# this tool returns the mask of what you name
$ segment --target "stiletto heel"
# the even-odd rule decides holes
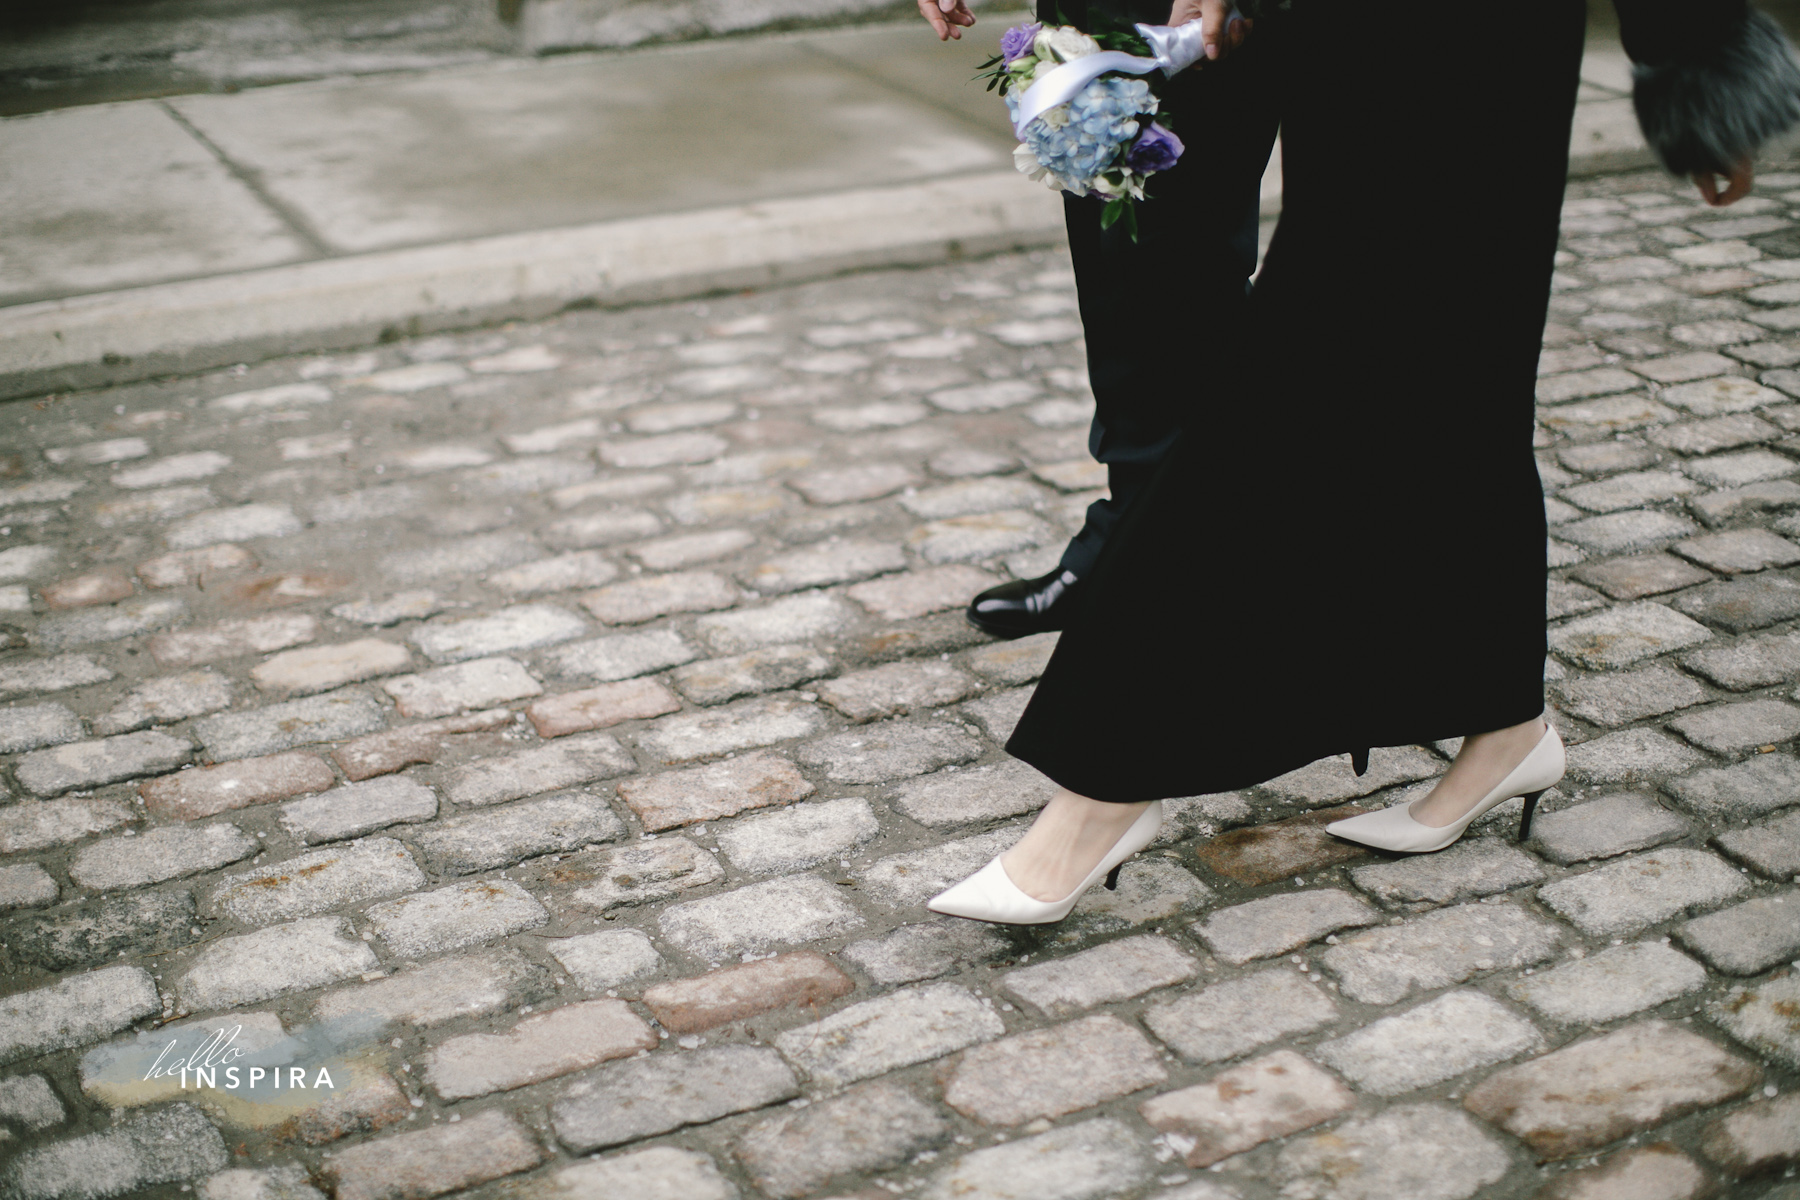
[[[1369,768],[1370,749],[1366,747],[1351,750],[1353,774],[1359,778],[1368,772]]]
[[[1522,842],[1528,839],[1530,828],[1536,805],[1546,789],[1527,794],[1523,798],[1523,811],[1518,840]]]
[[[1525,839],[1536,802],[1543,792],[1561,780],[1565,765],[1564,747],[1554,727],[1547,720],[1545,731],[1528,756],[1462,818],[1444,827],[1427,826],[1410,817],[1411,801],[1327,825],[1328,833],[1383,850],[1416,853],[1438,851],[1456,842],[1473,823],[1496,806],[1518,795],[1526,799],[1520,837]]]
[[[1054,923],[1065,918],[1088,890],[1104,880],[1106,888],[1115,889],[1123,863],[1152,842],[1162,823],[1162,802],[1153,800],[1081,883],[1064,899],[1052,902],[1039,901],[1021,891],[1008,875],[998,855],[978,872],[928,901],[926,907],[933,912],[997,923],[1029,925]]]

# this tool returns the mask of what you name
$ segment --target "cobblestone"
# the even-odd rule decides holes
[[[1750,886],[1741,874],[1710,853],[1677,846],[1609,863],[1587,873],[1553,882],[1539,889],[1539,901],[1592,936],[1628,934],[1694,910],[1714,907],[1744,892]]]
[[[27,1149],[0,1172],[0,1185],[23,1200],[57,1200],[72,1196],[112,1196],[196,1178],[224,1168],[230,1161],[223,1138],[199,1109],[187,1104],[175,1104],[125,1120],[110,1129]]]
[[[55,901],[60,893],[56,881],[37,863],[21,863],[0,867],[0,911],[22,908],[42,907]]]
[[[801,944],[862,927],[865,918],[830,884],[816,876],[800,875],[750,885],[713,896],[674,905],[662,912],[659,924],[667,941],[690,954],[711,961],[746,953],[759,953],[774,947]]]
[[[1683,656],[1682,664],[1720,686],[1733,691],[1742,691],[1779,684],[1800,671],[1800,639],[1791,634],[1777,634],[1745,639],[1729,646],[1711,647]]]
[[[1747,864],[1765,876],[1785,880],[1800,874],[1800,813],[1786,813],[1743,829],[1729,830],[1715,836],[1714,843],[1733,859]]]
[[[1322,953],[1320,962],[1340,979],[1344,994],[1368,1004],[1394,1004],[1416,989],[1429,990],[1461,983],[1482,972],[1531,966],[1552,956],[1562,939],[1557,929],[1516,906],[1474,903],[1432,912],[1403,924],[1373,929],[1352,936]]]
[[[978,686],[972,678],[949,664],[940,662],[897,662],[839,677],[819,686],[818,693],[825,702],[853,721],[862,722],[903,715],[918,709],[936,707],[956,702],[970,695]]]
[[[804,646],[775,645],[733,657],[702,661],[677,668],[672,674],[675,685],[684,696],[698,704],[707,705],[792,687],[832,673],[835,668],[830,659]]]
[[[220,760],[266,755],[304,745],[332,741],[370,732],[385,725],[385,712],[374,698],[358,690],[349,688],[308,698],[269,705],[262,708],[217,714],[195,721],[194,732],[212,758]]]
[[[213,626],[158,635],[150,639],[148,649],[159,665],[172,668],[190,667],[252,654],[273,652],[312,641],[319,635],[320,627],[316,617],[302,614],[275,614],[219,622]]]
[[[434,718],[492,706],[513,700],[540,695],[544,688],[519,663],[505,656],[473,660],[412,675],[397,676],[383,683],[383,689],[393,698],[402,717]]]
[[[1508,994],[1552,1020],[1573,1025],[1597,1025],[1652,1008],[1701,988],[1706,982],[1706,972],[1691,959],[1658,942],[1649,941],[1609,947],[1589,957],[1574,959],[1542,973],[1519,978],[1508,986]]]
[[[1486,837],[1465,840],[1442,852],[1353,868],[1350,874],[1354,884],[1382,902],[1444,904],[1499,893],[1544,880],[1544,870],[1534,859],[1499,839]]]
[[[950,828],[993,821],[1038,810],[1055,792],[1055,785],[1032,768],[1014,759],[966,770],[955,769],[904,782],[893,788],[893,804],[913,820],[935,828]]]
[[[69,743],[26,753],[15,766],[15,776],[26,789],[45,798],[76,789],[91,789],[104,784],[172,771],[190,758],[193,749],[186,739],[155,731],[145,731],[92,741]]]
[[[821,1086],[836,1088],[913,1064],[928,1061],[1006,1033],[1001,1019],[963,987],[948,983],[929,983],[849,1006],[815,1023],[791,1030],[775,1039],[781,1052]]]
[[[698,652],[672,630],[654,630],[615,635],[573,643],[546,654],[553,673],[562,678],[604,681],[624,680],[686,663],[698,657]]]
[[[1338,1019],[1337,1006],[1328,994],[1294,971],[1276,968],[1213,985],[1146,1008],[1143,1019],[1150,1030],[1187,1060],[1201,1063],[1227,1060],[1287,1036],[1307,1033]]]
[[[258,840],[233,825],[221,822],[203,826],[168,826],[151,829],[138,836],[114,838],[88,845],[76,853],[69,866],[70,879],[80,886],[100,891],[142,886],[212,870],[246,858],[259,849]]]
[[[827,593],[807,593],[773,602],[762,607],[704,616],[695,622],[696,633],[717,653],[731,655],[778,644],[805,642],[844,631],[858,622],[855,610],[837,596]]]
[[[544,1156],[536,1141],[512,1116],[492,1110],[471,1116],[461,1127],[442,1126],[394,1135],[339,1151],[327,1163],[338,1200],[386,1200],[398,1196],[433,1196],[482,1183],[537,1166]]]
[[[549,605],[522,605],[499,610],[489,615],[427,624],[413,631],[408,637],[430,661],[440,663],[452,663],[528,650],[567,641],[587,631],[587,623],[564,609]]]
[[[1659,663],[1639,670],[1585,677],[1561,682],[1555,688],[1561,699],[1562,710],[1585,721],[1607,727],[1615,727],[1706,702],[1708,695],[1705,689],[1690,677]]]
[[[1688,835],[1692,828],[1686,820],[1658,804],[1654,798],[1640,794],[1624,793],[1582,803],[1537,818],[1532,829],[1532,847],[1556,863],[1563,865],[1650,848]]]
[[[643,1050],[655,1049],[658,1037],[622,1000],[596,1000],[576,1003],[522,1019],[504,1034],[474,1033],[445,1040],[424,1056],[425,1081],[442,1097],[451,1100],[484,1095],[554,1078]]]
[[[1710,1191],[1713,1181],[1702,1168],[1670,1143],[1661,1142],[1619,1152],[1602,1165],[1571,1171],[1551,1181],[1539,1194],[1545,1200],[1696,1200]]]
[[[1773,753],[1753,756],[1728,767],[1703,769],[1666,783],[1665,788],[1681,805],[1696,816],[1740,820],[1766,813],[1788,805],[1800,792],[1800,761],[1789,755]]]
[[[1210,1082],[1158,1096],[1139,1106],[1146,1121],[1166,1133],[1175,1132],[1193,1143],[1183,1157],[1189,1167],[1205,1167],[1268,1141],[1308,1129],[1349,1111],[1355,1104],[1354,1095],[1336,1079],[1294,1051],[1277,1051],[1219,1074]]]
[[[317,1019],[374,1036],[388,1025],[431,1027],[461,1018],[483,1016],[509,1009],[533,988],[534,969],[517,951],[503,950],[442,958],[371,982],[340,987],[323,994],[313,1008]]]
[[[1704,1155],[1734,1175],[1748,1175],[1793,1163],[1800,1154],[1800,1097],[1790,1095],[1751,1104],[1710,1123],[1703,1133],[1701,1145]]]
[[[739,1141],[735,1152],[761,1190],[778,1200],[792,1200],[821,1188],[836,1178],[898,1166],[915,1154],[943,1144],[951,1135],[950,1123],[929,1106],[895,1084],[876,1081],[795,1113],[770,1118],[752,1127]]]
[[[19,959],[48,971],[62,971],[115,959],[121,952],[164,953],[196,940],[192,931],[196,912],[192,893],[166,890],[127,893],[56,910],[21,922],[13,934],[12,946]]]
[[[1395,1106],[1375,1115],[1348,1121],[1329,1132],[1293,1141],[1278,1154],[1271,1180],[1296,1200],[1378,1200],[1405,1195],[1423,1200],[1462,1200],[1503,1179],[1510,1165],[1506,1150],[1464,1115],[1440,1104]]]
[[[377,961],[372,949],[352,936],[349,923],[341,917],[314,917],[211,942],[192,957],[176,988],[182,1003],[189,1010],[202,1012],[249,1005],[291,992],[333,983],[375,968]]]
[[[623,824],[600,799],[573,792],[526,800],[442,821],[415,834],[415,841],[428,866],[439,875],[461,875],[508,866],[538,855],[567,852],[619,838],[625,831]]]
[[[107,800],[69,799],[0,807],[0,853],[12,854],[40,850],[73,842],[91,834],[105,832],[133,819],[133,812],[120,802]]]
[[[1637,728],[1605,735],[1567,748],[1567,777],[1574,782],[1599,785],[1615,784],[1642,785],[1665,776],[1690,770],[1707,760],[1700,753],[1653,729]]]
[[[502,708],[405,726],[372,734],[341,743],[332,751],[332,756],[349,780],[359,781],[401,770],[406,766],[434,762],[471,741],[458,735],[490,733],[503,729],[513,722],[513,713]],[[497,748],[499,739],[475,739],[474,744]]]
[[[594,733],[557,740],[550,744],[499,757],[479,760],[451,771],[445,785],[445,795],[457,805],[484,806],[545,792],[590,783],[630,773],[637,764],[611,735]]]
[[[233,688],[230,680],[210,670],[198,670],[152,679],[128,692],[107,712],[94,719],[93,732],[103,736],[129,732],[152,725],[171,724],[190,717],[202,716],[228,707],[233,700]]]
[[[1644,601],[1576,619],[1554,630],[1550,634],[1551,649],[1578,666],[1598,670],[1619,668],[1661,654],[1693,646],[1710,638],[1711,634],[1701,625],[1658,603]]]
[[[1763,983],[1735,988],[1709,1005],[1709,1017],[1735,1039],[1761,1056],[1791,1066],[1800,1065],[1800,1031],[1795,1031],[1791,1014],[1800,1002],[1800,982],[1794,975],[1782,975]]]
[[[792,1006],[817,1013],[819,1006],[850,993],[855,984],[820,953],[801,951],[720,969],[697,977],[657,985],[644,991],[643,1002],[664,1028],[677,1033],[694,1033]]]
[[[1117,1120],[1102,1118],[1062,1127],[1030,1137],[968,1153],[944,1168],[920,1195],[926,1200],[960,1200],[966,1196],[997,1200],[1092,1200],[1146,1183],[1156,1170],[1135,1135]]]
[[[659,969],[663,960],[648,936],[633,928],[603,931],[553,941],[548,944],[549,952],[581,988],[590,992],[604,991]]]
[[[1361,900],[1339,889],[1321,889],[1268,897],[1218,911],[1193,926],[1193,933],[1221,960],[1235,965],[1283,953],[1343,929],[1377,924],[1381,916]]]
[[[658,1146],[601,1160],[582,1161],[533,1182],[545,1185],[541,1189],[528,1185],[525,1194],[537,1198],[565,1200],[599,1200],[612,1196],[629,1196],[637,1200],[736,1200],[737,1193],[707,1155],[670,1146]]]
[[[797,871],[846,854],[876,837],[880,830],[879,821],[868,802],[857,796],[836,800],[797,805],[769,815],[748,818],[718,833],[719,844],[735,867],[753,874]]]
[[[732,1045],[629,1060],[604,1067],[569,1088],[551,1107],[551,1118],[558,1140],[578,1154],[763,1107],[798,1095],[798,1085],[792,1071],[771,1048]]]
[[[619,849],[593,852],[570,858],[557,870],[557,879],[597,881],[571,894],[573,904],[603,912],[615,906],[654,902],[719,880],[725,872],[714,857],[687,839],[676,837]]]
[[[1709,583],[1674,598],[1672,605],[1687,615],[1737,633],[1764,628],[1800,615],[1800,584],[1780,575],[1764,574],[1750,577]]]
[[[144,783],[139,789],[147,809],[155,814],[186,820],[201,818],[223,812],[332,788],[336,780],[329,767],[316,755],[300,752],[289,752],[185,771]]]
[[[281,806],[279,820],[282,827],[300,842],[310,844],[356,837],[397,824],[411,824],[429,820],[438,814],[437,795],[417,781],[404,777],[350,784]]]
[[[919,982],[1000,958],[1012,944],[1001,934],[986,925],[957,919],[938,919],[925,923],[902,926],[883,936],[849,944],[841,954],[877,983],[886,985]]]
[[[367,910],[368,921],[393,953],[412,958],[480,944],[544,924],[549,917],[543,906],[517,883],[502,879],[452,885],[376,905]]]
[[[1139,936],[1115,941],[1065,958],[1010,972],[1000,980],[1002,989],[1049,1016],[1064,1016],[1103,1004],[1130,999],[1149,991],[1187,981],[1197,975],[1197,963],[1174,943],[1159,936]]]
[[[731,608],[742,599],[742,593],[720,574],[707,571],[696,571],[629,580],[593,591],[581,598],[581,604],[597,619],[608,624],[637,624],[675,613],[710,612]]]
[[[1108,1013],[1007,1037],[963,1052],[945,1076],[944,1101],[958,1112],[987,1124],[1018,1125],[1034,1119],[1059,1117],[1161,1083],[1168,1078],[1154,1046],[1135,1029]]]
[[[743,701],[703,712],[678,714],[661,719],[638,735],[638,746],[662,764],[672,765],[749,749],[756,749],[816,732],[825,724],[823,716],[814,704],[794,697],[781,696]]]
[[[800,765],[819,768],[831,782],[849,784],[880,783],[915,776],[947,766],[972,761],[984,753],[984,745],[960,727],[946,723],[924,725],[892,719],[863,728],[836,733],[800,746],[794,754]]]
[[[1670,722],[1670,726],[1692,743],[1719,754],[1728,754],[1788,741],[1800,732],[1800,707],[1779,700],[1750,700],[1686,714]]]
[[[1676,930],[1676,938],[1715,969],[1730,975],[1753,975],[1784,961],[1790,961],[1800,949],[1800,895],[1792,893],[1756,897],[1726,909],[1686,922]]]
[[[1482,992],[1470,990],[1452,991],[1406,1012],[1383,1018],[1350,1034],[1318,1045],[1313,1053],[1364,1090],[1380,1095],[1400,1095],[1525,1053],[1543,1050],[1543,1039],[1534,1027]]]
[[[1567,1158],[1698,1109],[1740,1096],[1761,1082],[1762,1072],[1754,1063],[1730,1054],[1688,1030],[1659,1021],[1646,1021],[1604,1036],[1567,1046],[1543,1057],[1497,1072],[1468,1093],[1465,1107],[1524,1141],[1543,1158]]]
[[[243,924],[259,925],[305,917],[366,901],[416,889],[427,881],[405,846],[391,838],[375,838],[302,855],[248,872],[225,876],[209,895],[209,904]]]
[[[619,797],[637,814],[645,829],[652,832],[734,815],[748,809],[788,803],[806,798],[815,790],[787,759],[774,754],[759,752],[705,766],[629,780],[618,784]]]
[[[1345,805],[1225,833],[1195,848],[1196,858],[1214,873],[1238,884],[1255,886],[1292,878],[1337,864],[1371,857],[1365,848],[1333,837],[1324,830],[1329,823],[1370,810],[1355,806]]]

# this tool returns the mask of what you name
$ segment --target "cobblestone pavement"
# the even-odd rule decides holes
[[[423,1197],[919,1197],[1166,1200],[1787,1197],[1800,1143],[1800,890],[1800,703],[1800,339],[1800,174],[1769,175],[1753,201],[1710,215],[1654,174],[1585,181],[1573,191],[1541,386],[1540,458],[1553,531],[1548,688],[1571,748],[1569,777],[1522,848],[1503,810],[1448,853],[1390,860],[1326,838],[1324,823],[1430,786],[1454,746],[1380,749],[1367,777],[1329,759],[1245,792],[1176,801],[1164,839],[1060,927],[1020,931],[931,918],[921,901],[1010,842],[1048,787],[999,751],[1053,642],[992,643],[963,624],[959,606],[989,581],[1047,569],[1102,477],[1084,455],[1085,396],[1070,270],[1054,253],[882,273],[709,302],[607,312],[11,406],[2,414],[0,738],[10,799],[0,810],[5,991],[0,1003],[0,1193],[27,1198],[197,1193],[209,1200]]]

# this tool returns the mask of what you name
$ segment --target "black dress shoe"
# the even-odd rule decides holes
[[[980,593],[971,602],[966,612],[969,621],[984,631],[1002,638],[1014,638],[1064,628],[1071,606],[1070,597],[1080,581],[1075,574],[1060,567],[1042,577],[1005,583]]]

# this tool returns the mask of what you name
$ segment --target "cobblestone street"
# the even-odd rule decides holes
[[[1367,776],[1329,759],[1247,791],[1173,801],[1162,839],[1060,926],[1018,930],[933,917],[922,902],[1015,840],[1052,788],[1000,749],[1055,641],[994,642],[965,624],[961,606],[983,586],[1050,568],[1105,475],[1086,455],[1088,396],[1068,258],[1049,252],[867,274],[718,300],[612,310],[8,405],[0,414],[0,911],[0,1195],[38,1200],[135,1194],[227,1200],[849,1199],[1284,1200],[1800,1200],[1800,910],[1800,271],[1800,173],[1765,173],[1752,200],[1715,213],[1657,172],[1573,184],[1539,388],[1539,455],[1552,534],[1547,685],[1570,767],[1521,846],[1514,800],[1446,853],[1392,859],[1328,837],[1324,824],[1429,789],[1455,745],[1378,748]],[[181,1059],[230,1027],[249,1062],[293,1074],[252,1096],[195,1074],[144,1077],[172,1040]],[[1482,286],[1443,262],[1420,272],[1421,291]],[[1253,604],[1255,579],[1219,576]]]

